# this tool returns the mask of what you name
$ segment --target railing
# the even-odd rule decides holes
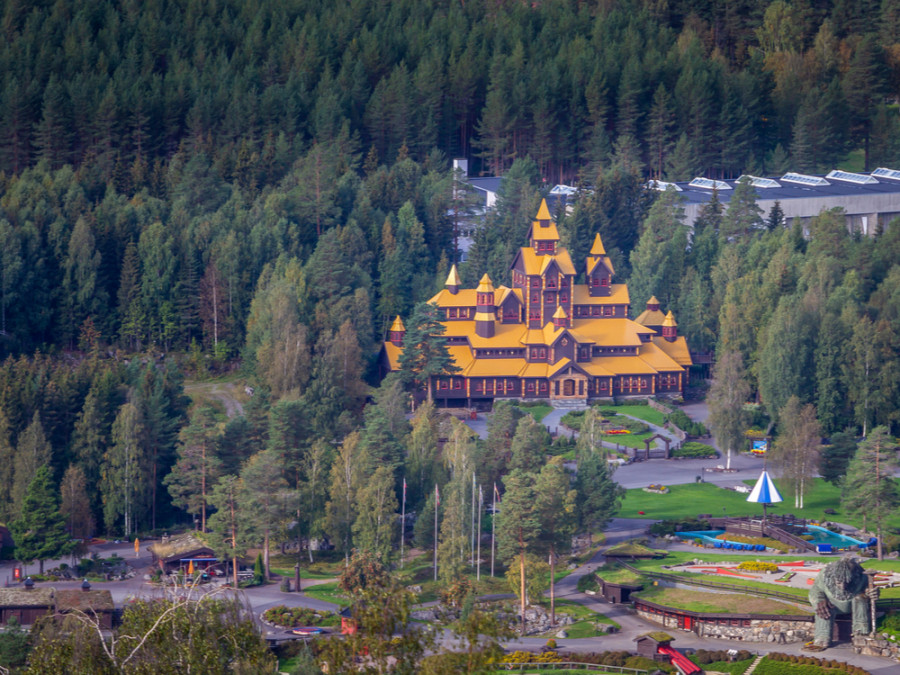
[[[765,524],[761,521],[733,519],[720,519],[726,530],[737,533],[748,533],[752,535],[757,534],[769,537],[804,551],[815,551],[816,547],[811,543],[784,530],[774,525],[770,522]],[[777,522],[795,524],[795,521],[782,520]]]
[[[518,670],[519,672],[547,670],[586,670],[604,673],[621,673],[633,675],[648,675],[649,671],[640,669],[600,664],[595,664],[575,662],[556,662],[538,663],[531,662],[527,663],[505,663],[497,664],[499,669],[512,670]]]

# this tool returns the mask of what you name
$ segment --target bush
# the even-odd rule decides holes
[[[709,432],[702,423],[695,422],[688,417],[681,409],[676,409],[667,415],[667,420],[690,436],[704,436]]]
[[[760,561],[745,561],[738,564],[738,569],[742,570],[758,572],[769,572],[773,573],[779,571],[779,567],[775,563]]]
[[[672,451],[672,457],[702,458],[715,457],[719,456],[716,449],[709,445],[697,442],[686,442],[679,448]]]
[[[263,614],[263,619],[268,622],[280,627],[291,628],[297,626],[320,624],[328,620],[331,613],[323,612],[321,613],[311,609],[302,607],[288,607],[284,605],[280,605],[267,609]]]
[[[579,578],[576,588],[579,592],[594,591],[600,591],[600,585],[596,575],[593,573],[588,573]]]
[[[652,524],[649,529],[650,534],[656,536],[662,536],[680,531],[702,531],[711,530],[712,526],[707,520],[689,519],[682,519],[680,520],[664,520]]]
[[[580,431],[585,411],[581,410],[577,411],[571,411],[562,416],[561,420],[561,424],[573,430]]]

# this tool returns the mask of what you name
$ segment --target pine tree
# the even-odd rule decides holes
[[[254,455],[245,463],[240,475],[242,490],[240,496],[240,509],[241,517],[250,530],[254,532],[257,540],[262,534],[264,577],[267,581],[270,574],[270,542],[271,534],[280,528],[285,530],[282,524],[291,514],[286,508],[288,501],[288,485],[282,475],[282,467],[278,459],[270,449]]]
[[[14,469],[14,481],[11,493],[14,513],[19,514],[24,507],[24,499],[29,486],[35,477],[38,469],[43,466],[50,466],[52,458],[52,449],[44,431],[39,412],[35,411],[30,424],[19,436],[15,454]]]
[[[503,496],[502,509],[497,516],[497,544],[500,557],[512,563],[518,558],[521,589],[520,601],[521,634],[525,635],[525,588],[526,582],[525,559],[526,552],[540,541],[541,525],[537,511],[536,476],[532,474],[516,471],[505,477],[504,482],[505,491]]]
[[[45,464],[38,468],[28,486],[22,501],[21,515],[10,523],[10,529],[16,543],[15,556],[21,563],[27,563],[37,560],[40,564],[40,574],[44,572],[44,561],[61,557],[72,551],[72,542],[66,528],[65,520],[60,511],[58,494],[52,480],[50,467]]]
[[[415,393],[423,387],[426,387],[428,403],[433,401],[433,378],[442,375],[451,375],[460,369],[453,363],[444,337],[445,327],[438,318],[438,308],[435,304],[419,303],[406,324],[406,331],[403,342],[403,350],[399,358],[400,374],[404,381],[412,384]]]
[[[232,566],[234,588],[238,589],[238,575],[239,559],[245,555],[248,545],[248,539],[245,525],[240,512],[240,495],[243,487],[240,478],[232,475],[220,477],[213,489],[209,500],[217,510],[209,519],[212,545],[220,557],[231,560]]]
[[[215,410],[208,406],[199,409],[192,416],[189,424],[179,432],[178,458],[169,474],[163,481],[172,497],[173,504],[200,518],[199,524],[201,533],[206,530],[208,498],[212,488],[219,476],[221,463],[218,454],[217,441],[220,435],[220,429],[215,417]]]
[[[564,469],[562,456],[553,457],[541,470],[535,486],[538,518],[542,529],[540,543],[549,555],[550,565],[550,624],[555,626],[555,568],[558,556],[570,549],[576,522],[576,510],[577,492],[572,488],[569,473]]]
[[[847,475],[843,483],[842,504],[850,513],[863,518],[864,522],[869,518],[875,523],[875,533],[878,540],[877,555],[879,560],[883,559],[882,534],[886,519],[894,514],[900,500],[900,493],[893,473],[897,466],[897,446],[886,427],[880,426],[873,429],[867,438],[860,443],[847,471]]]

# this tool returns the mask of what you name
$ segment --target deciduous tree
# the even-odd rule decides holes
[[[730,351],[720,354],[713,372],[713,378],[707,398],[709,409],[709,423],[719,447],[725,450],[727,458],[726,467],[730,468],[732,451],[742,448],[747,422],[743,406],[750,394],[750,388],[745,378],[743,360],[739,353]]]

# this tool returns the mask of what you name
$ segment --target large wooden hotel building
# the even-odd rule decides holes
[[[444,289],[428,301],[438,306],[450,354],[460,370],[451,376],[434,377],[431,384],[436,404],[447,406],[468,406],[485,404],[496,398],[541,399],[576,404],[595,399],[629,396],[681,395],[691,361],[685,338],[679,335],[672,311],[665,315],[654,297],[636,319],[628,319],[629,297],[627,286],[611,282],[615,271],[598,234],[585,261],[585,284],[575,284],[577,271],[567,250],[559,247],[559,233],[544,201],[530,229],[528,247],[521,248],[511,267],[511,286],[495,286],[486,273],[476,289],[462,289],[455,265],[451,270]],[[391,327],[383,350],[384,367],[396,371],[406,329],[399,315]]]

